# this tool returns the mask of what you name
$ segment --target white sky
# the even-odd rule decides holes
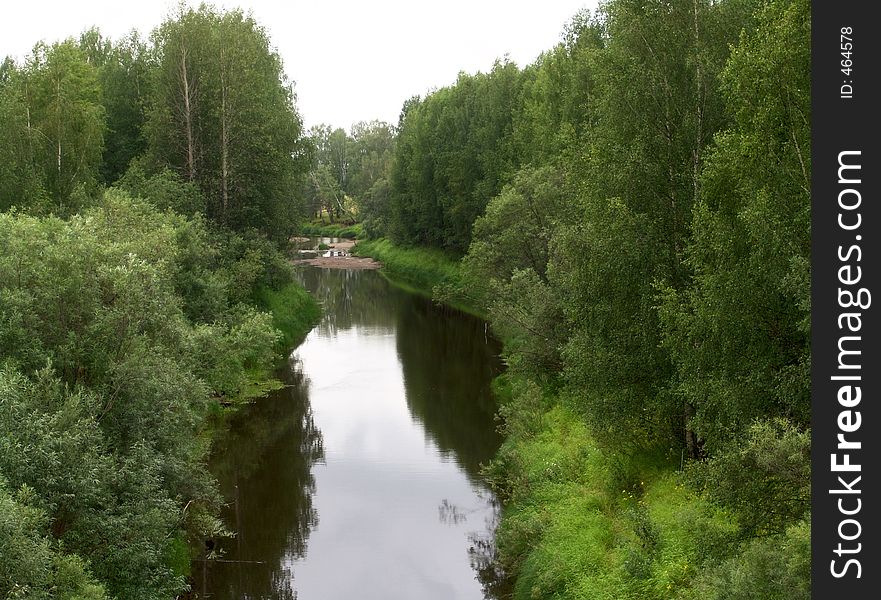
[[[284,63],[288,77],[295,82],[298,107],[307,127],[321,122],[348,129],[354,122],[378,118],[395,124],[405,98],[453,83],[459,72],[489,71],[495,59],[507,53],[521,68],[558,42],[565,23],[582,7],[594,8],[597,0],[323,0],[280,1],[276,0],[225,0],[214,2],[219,7],[251,9],[257,21],[266,28]],[[20,60],[40,40],[52,42],[76,35],[92,25],[98,26],[104,35],[116,39],[135,27],[146,36],[177,4],[172,0],[122,2],[115,0],[50,1],[18,0],[4,3],[0,25],[0,59],[8,54]],[[188,0],[189,5],[198,5],[197,0]]]

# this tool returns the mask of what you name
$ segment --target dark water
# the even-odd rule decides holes
[[[464,600],[485,598],[492,583],[480,565],[497,516],[497,504],[479,475],[480,464],[492,458],[499,445],[489,381],[500,371],[497,342],[487,337],[483,322],[441,307],[391,286],[375,271],[352,271],[305,268],[302,280],[324,306],[324,318],[292,355],[281,376],[289,386],[237,414],[226,440],[219,442],[211,463],[229,505],[223,517],[238,536],[220,543],[221,558],[196,564],[193,587],[200,597],[216,599],[298,598],[302,600],[371,599]]]

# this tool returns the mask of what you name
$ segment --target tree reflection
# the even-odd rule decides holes
[[[397,352],[402,365],[408,406],[413,416],[423,423],[425,430],[443,453],[453,458],[475,484],[481,484],[480,467],[494,456],[501,443],[495,420],[496,405],[490,386],[492,379],[502,371],[499,344],[486,333],[484,322],[449,308],[437,306],[423,299],[408,294],[406,303],[398,309]]]
[[[470,545],[468,552],[471,564],[477,574],[477,578],[481,585],[484,596],[487,600],[510,600],[513,596],[513,581],[503,570],[498,559],[495,541],[495,532],[501,517],[501,505],[497,499],[492,497],[491,501],[493,509],[486,519],[484,531],[474,532],[468,536]]]
[[[286,387],[243,409],[231,420],[229,431],[217,445],[210,463],[227,504],[222,517],[235,535],[233,539],[217,540],[220,559],[196,561],[194,581],[201,588],[199,596],[215,599],[294,599],[292,562],[305,555],[308,535],[317,524],[317,514],[311,502],[315,487],[311,471],[313,463],[323,460],[324,455],[320,431],[314,425],[308,399],[308,383],[297,363],[293,362],[279,374]]]
[[[321,305],[323,310],[323,317],[317,328],[322,335],[335,336],[339,330],[351,329],[355,326],[378,329],[390,333],[394,330],[396,306],[401,300],[400,293],[389,286],[388,282],[374,271],[318,268],[307,266],[298,269],[298,277],[305,288],[311,292]]]

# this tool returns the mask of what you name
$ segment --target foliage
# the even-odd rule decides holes
[[[411,103],[404,114],[398,138],[390,182],[388,234],[397,243],[426,245],[460,254],[464,253],[470,243],[472,223],[483,211],[490,199],[499,192],[506,177],[515,165],[508,140],[513,128],[512,119],[519,83],[519,69],[511,62],[497,62],[489,74],[460,75],[455,85],[435,92],[419,102]]]
[[[364,227],[360,224],[346,226],[334,224],[308,223],[301,226],[300,231],[302,235],[329,237],[335,237],[349,239],[355,239],[365,236]]]
[[[326,124],[314,126],[310,129],[313,162],[306,188],[307,212],[319,218],[326,214],[332,224],[338,219],[352,221],[357,218],[366,224],[375,235],[384,230],[387,210],[386,195],[383,190],[388,187],[388,176],[391,166],[395,144],[395,129],[390,125],[382,121],[358,122],[353,126],[351,135],[341,128],[334,129]]]
[[[290,282],[289,270],[273,274],[272,262],[278,251],[264,240],[210,232],[202,218],[188,219],[111,189],[99,205],[65,221],[13,213],[0,214],[0,353],[5,365],[0,375],[0,469],[11,490],[24,486],[33,491],[30,502],[51,522],[51,538],[76,555],[65,562],[73,574],[80,563],[116,597],[165,598],[182,591],[185,580],[169,567],[168,539],[183,527],[190,540],[217,533],[219,525],[212,517],[218,502],[212,481],[202,466],[207,446],[198,434],[209,411],[209,395],[237,398],[250,393],[256,376],[264,377],[272,365],[278,337],[272,317],[249,306],[254,287]],[[298,305],[286,305],[285,319],[314,315],[314,303],[289,285],[285,296],[298,298]]]
[[[222,13],[204,4],[197,10],[182,7],[176,16],[165,21],[152,35],[156,67],[151,72],[151,92],[144,129],[148,142],[148,154],[157,170],[169,167],[186,181],[196,183],[207,200],[207,217],[236,231],[255,227],[274,240],[285,240],[293,231],[300,209],[292,191],[299,189],[308,166],[308,149],[302,137],[302,124],[295,107],[293,89],[286,80],[279,56],[273,51],[265,30],[239,10]]]
[[[76,212],[96,191],[105,137],[105,112],[101,102],[101,91],[96,70],[72,39],[50,45],[38,43],[23,67],[19,68],[9,62],[4,65],[4,79],[0,93],[0,116],[2,128],[3,153],[7,154],[12,187],[2,191],[0,206],[7,207],[13,205],[66,215]]]
[[[93,28],[84,32],[79,39],[79,46],[85,55],[88,63],[97,69],[97,74],[102,93],[102,103],[105,112],[107,131],[100,170],[100,176],[104,184],[108,185],[117,181],[125,172],[130,162],[146,150],[146,141],[142,133],[145,117],[145,108],[150,92],[150,72],[152,65],[152,56],[146,43],[135,30],[116,42],[103,37],[99,30]]]
[[[764,600],[807,600],[811,598],[810,577],[811,559],[810,528],[808,519],[796,523],[781,534],[749,541],[737,556],[705,571],[698,577],[691,588],[676,597],[682,600],[708,599],[713,600],[746,600],[755,598],[758,590]]]
[[[167,168],[155,174],[148,176],[140,162],[135,161],[122,177],[117,180],[114,186],[124,190],[135,196],[145,199],[158,209],[163,210],[169,210],[182,215],[193,216],[206,213],[207,201],[195,183],[185,181],[175,172]]]
[[[431,297],[434,291],[446,288],[462,289],[463,275],[459,264],[447,254],[438,250],[427,248],[403,248],[395,245],[387,239],[381,239],[360,241],[353,249],[353,253],[362,256],[369,256],[382,263],[382,272],[394,283],[415,293]],[[464,298],[460,297],[448,299],[447,303],[463,311],[480,315],[473,298]]]
[[[34,500],[34,490],[24,485],[14,494],[10,492],[5,481],[0,477],[0,555],[4,556],[0,568],[0,595],[9,600],[24,598],[37,600],[48,599],[81,600],[106,600],[108,596],[104,588],[92,578],[85,563],[76,555],[66,554],[61,546],[53,541],[48,533],[48,520],[44,512],[30,503]]]
[[[296,346],[316,323],[320,315],[320,308],[310,294],[301,285],[294,283],[290,283],[277,290],[264,286],[259,287],[256,292],[256,296],[259,306],[271,313],[274,328],[281,332],[282,336],[277,344],[278,350],[285,350]]]
[[[13,206],[48,206],[48,200],[41,175],[34,161],[34,148],[36,133],[30,125],[28,114],[29,109],[24,85],[19,84],[24,76],[10,59],[6,59],[0,70],[0,210],[7,210]]]
[[[283,247],[304,215],[316,217],[302,232],[360,239],[356,252],[382,260],[384,273],[398,283],[488,317],[504,344],[508,371],[500,410],[507,441],[486,474],[508,502],[498,533],[498,557],[516,579],[516,598],[776,598],[809,596],[810,146],[810,7],[807,0],[609,0],[594,14],[578,13],[567,26],[559,44],[522,69],[504,59],[488,73],[460,74],[455,84],[405,101],[398,124],[359,123],[349,132],[322,124],[304,136],[293,93],[264,29],[240,11],[182,7],[143,42],[135,33],[115,42],[90,29],[78,39],[38,46],[22,65],[8,59],[0,65],[0,313],[0,594],[9,597],[170,597],[184,588],[180,540],[218,531],[215,488],[201,465],[207,448],[200,432],[212,406],[252,395],[281,344],[291,344],[315,319],[315,305],[293,280]]]
[[[511,396],[504,405],[507,438],[497,458],[487,471],[494,482],[503,482],[506,503],[497,538],[499,560],[508,572],[518,573],[513,598],[624,598],[639,600],[672,598],[689,591],[695,578],[728,557],[738,538],[737,524],[729,514],[684,486],[669,468],[669,461],[654,454],[623,455],[596,443],[578,413],[526,380],[514,379]]]
[[[808,149],[810,137],[809,2],[770,2],[759,14],[759,29],[745,34],[724,71],[723,87],[735,124],[719,135],[702,175],[700,200],[693,215],[694,238],[687,249],[687,260],[694,273],[693,284],[683,291],[664,288],[661,314],[665,328],[665,345],[677,364],[677,391],[695,407],[694,427],[711,448],[724,445],[734,437],[742,435],[754,420],[768,415],[783,416],[802,426],[809,425],[810,313],[810,178]],[[780,49],[768,56],[762,49],[768,39],[781,40]]]
[[[790,525],[805,517],[810,508],[810,434],[781,419],[757,422],[749,428],[744,437],[706,461],[690,464],[688,471],[692,485],[720,504],[726,506],[736,514],[746,535],[764,535],[781,533]],[[754,510],[757,505],[763,506],[763,511]]]

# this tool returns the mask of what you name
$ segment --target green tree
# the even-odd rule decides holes
[[[0,68],[0,210],[8,210],[11,206],[28,207],[45,204],[45,194],[41,175],[35,163],[35,147],[40,143],[37,132],[32,125],[30,109],[26,101],[23,82],[24,75],[11,58],[6,58]]]
[[[352,158],[353,142],[344,130],[340,128],[334,129],[324,123],[311,128],[309,137],[312,148],[312,166],[307,187],[308,200],[312,213],[320,214],[326,212],[331,222],[350,212],[346,202],[349,183],[350,162]]]
[[[584,219],[561,232],[559,262],[550,268],[563,296],[576,300],[563,306],[573,332],[565,351],[567,376],[576,394],[582,398],[585,414],[617,440],[635,430],[640,441],[684,439],[692,453],[698,452],[691,426],[693,405],[669,392],[673,368],[668,352],[662,347],[655,281],[662,281],[675,290],[687,284],[689,272],[682,260],[690,237],[691,211],[700,189],[700,175],[709,141],[726,122],[717,80],[732,43],[751,18],[747,3],[713,3],[702,0],[678,0],[662,3],[622,0],[603,5],[601,17],[606,42],[602,52],[586,53],[596,83],[592,101],[597,113],[586,140],[589,150],[576,154],[569,169],[582,176],[576,185]]]
[[[518,165],[510,141],[513,128],[513,111],[516,104],[520,82],[520,72],[514,63],[498,61],[489,74],[460,75],[455,85],[436,91],[421,101],[411,100],[405,105],[390,181],[390,215],[389,232],[396,241],[438,247],[461,255],[466,251],[471,238],[471,225]]]
[[[294,93],[284,74],[280,58],[271,48],[266,32],[253,18],[237,11],[219,13],[203,5],[199,10],[181,9],[178,15],[162,24],[152,36],[157,63],[147,126],[150,153],[158,167],[168,167],[178,172],[187,180],[197,183],[208,201],[207,215],[220,224],[236,229],[257,228],[276,240],[287,239],[301,210],[298,197],[308,165],[308,153],[301,135],[302,125],[294,104]]]
[[[664,308],[665,343],[674,358],[677,370],[677,391],[695,407],[694,427],[711,448],[729,443],[760,417],[784,416],[801,425],[809,424],[810,316],[810,34],[809,3],[802,0],[778,0],[767,4],[759,13],[759,28],[743,35],[723,73],[723,89],[734,125],[718,135],[702,175],[700,199],[694,213],[694,236],[686,257],[695,274],[692,285],[681,293],[666,288]],[[770,38],[779,41],[773,52],[762,50]]]
[[[136,30],[114,43],[103,37],[97,29],[89,29],[80,36],[80,45],[90,65],[96,67],[102,92],[102,102],[105,110],[107,129],[100,173],[102,182],[106,185],[112,184],[124,174],[131,161],[146,150],[146,140],[143,134],[146,102],[150,94],[150,58],[147,46]]]
[[[96,68],[88,63],[84,54],[72,39],[49,46],[39,43],[25,65],[20,82],[20,94],[26,104],[26,127],[29,133],[28,151],[33,148],[33,159],[52,202],[52,209],[64,215],[75,213],[84,200],[84,194],[93,194],[96,188],[104,141],[105,117]]]

